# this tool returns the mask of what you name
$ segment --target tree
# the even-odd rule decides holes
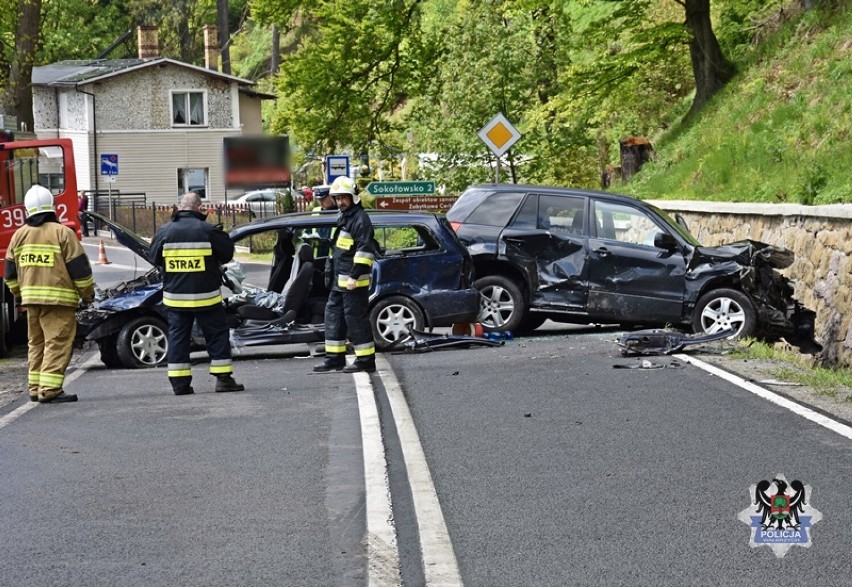
[[[425,49],[419,38],[417,23],[420,15],[421,0],[396,0],[385,4],[361,0],[343,3],[332,0],[321,0],[301,7],[275,2],[255,2],[252,14],[264,25],[278,24],[283,31],[295,28],[297,22],[305,33],[298,50],[282,62],[276,84],[278,95],[287,99],[280,101],[272,122],[272,132],[290,133],[305,150],[326,154],[339,147],[347,146],[358,154],[375,142],[380,144],[399,134],[391,115],[405,102],[419,77]]]
[[[725,57],[713,30],[710,11],[710,0],[674,0],[684,8],[686,13],[686,26],[691,34],[689,48],[695,85],[695,94],[690,113],[696,112],[733,77],[736,69]]]
[[[19,0],[14,12],[18,17],[15,25],[14,46],[10,61],[3,63],[4,90],[0,91],[1,109],[4,113],[17,116],[19,122],[25,125],[29,130],[33,130],[32,73],[40,35],[41,13],[42,0]]]

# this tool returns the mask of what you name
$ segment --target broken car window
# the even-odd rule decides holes
[[[654,236],[662,231],[652,219],[641,210],[620,204],[605,202],[595,202],[595,215],[598,237],[636,245],[649,246],[654,247]]]

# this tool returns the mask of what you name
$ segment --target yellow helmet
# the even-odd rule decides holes
[[[48,189],[35,183],[26,193],[24,199],[26,214],[28,218],[38,214],[51,212],[55,212],[53,195]]]
[[[331,196],[347,194],[351,196],[354,204],[360,203],[360,198],[356,193],[356,186],[354,180],[347,176],[338,176],[332,183],[329,193]]]

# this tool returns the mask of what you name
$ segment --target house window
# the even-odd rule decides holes
[[[205,92],[201,91],[176,91],[172,93],[172,122],[173,126],[206,126]]]
[[[177,177],[178,197],[189,191],[195,192],[203,199],[207,198],[207,190],[208,168],[182,168],[177,170]]]

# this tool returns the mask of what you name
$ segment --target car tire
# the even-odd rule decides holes
[[[110,336],[98,340],[97,343],[100,353],[100,358],[103,364],[108,368],[115,369],[123,367],[123,364],[118,355],[116,336]]]
[[[481,278],[475,281],[473,285],[480,292],[480,312],[476,321],[482,324],[486,331],[515,331],[522,323],[525,312],[524,303],[520,287],[512,280],[503,276],[495,275]]]
[[[117,340],[117,354],[125,368],[147,368],[160,366],[166,362],[166,356],[168,348],[167,326],[163,320],[152,316],[143,316],[130,321],[120,331]]]
[[[692,325],[695,333],[713,334],[728,328],[734,329],[734,333],[730,338],[740,338],[755,335],[757,323],[755,307],[749,297],[740,291],[726,288],[710,290],[699,299],[694,311],[692,319]]]
[[[408,298],[401,296],[392,296],[378,301],[373,307],[370,313],[370,321],[373,331],[377,351],[384,351],[410,338],[409,328],[420,331],[424,329],[425,321],[424,314],[418,305]]]

